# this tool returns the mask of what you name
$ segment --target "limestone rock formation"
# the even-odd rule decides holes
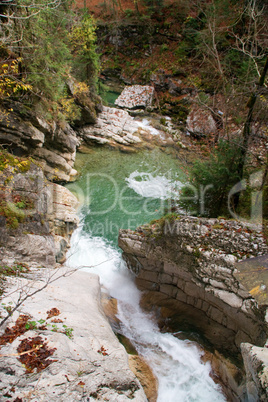
[[[75,129],[86,124],[94,124],[97,119],[97,115],[102,109],[101,99],[96,95],[90,93],[86,86],[78,82],[70,76],[67,85],[70,94],[78,111],[76,119],[72,124],[72,126],[62,119],[62,121],[46,121],[43,114],[37,111],[31,110],[21,103],[13,101],[7,101],[0,107],[0,143],[14,154],[18,156],[27,155],[31,155],[42,167],[46,176],[49,180],[60,182],[73,180],[77,174],[76,170],[73,168],[76,154],[76,150],[79,143]]]
[[[21,116],[20,109],[23,106],[10,104],[14,108],[0,108],[0,144],[2,144],[10,150],[16,155],[32,155],[41,165],[46,175],[50,179],[61,181],[68,181],[78,173],[73,168],[78,140],[75,132],[68,123],[64,123],[60,126],[55,123],[48,124],[42,117],[29,113],[25,116]]]
[[[89,146],[92,145],[106,145],[110,147],[118,149],[125,152],[134,152],[138,149],[150,149],[154,146],[161,146],[165,147],[170,146],[174,147],[175,145],[173,139],[178,132],[169,128],[165,132],[160,129],[154,129],[150,124],[149,120],[145,119],[142,122],[134,119],[126,110],[123,110],[104,106],[102,112],[98,116],[96,124],[92,125],[87,125],[79,130],[79,135],[83,143]],[[83,149],[83,144],[79,149]]]
[[[80,134],[84,141],[89,144],[95,143],[103,145],[103,144],[107,144],[111,145],[116,144],[127,146],[141,143],[141,139],[136,135],[139,127],[132,117],[125,111],[114,108],[104,107],[103,112],[99,114],[96,124],[94,126],[92,125],[86,126],[80,130]]]
[[[244,224],[238,222],[212,219],[201,219],[190,217],[180,217],[172,223],[166,222],[161,226],[154,225],[138,228],[135,232],[124,230],[120,230],[119,243],[124,252],[124,256],[129,266],[137,275],[136,281],[140,288],[145,289],[150,293],[157,304],[167,307],[176,315],[181,312],[180,317],[188,315],[187,319],[204,332],[205,336],[216,346],[221,349],[237,351],[243,341],[250,341],[259,345],[264,344],[266,337],[266,326],[264,322],[264,311],[260,311],[256,302],[250,294],[234,276],[235,264],[237,256],[262,254],[268,251],[267,246],[260,232],[254,232]]]
[[[96,275],[83,272],[76,272],[71,275],[67,274],[68,270],[64,267],[56,272],[47,270],[39,281],[32,281],[35,289],[41,287],[50,275],[54,272],[54,278],[59,275],[59,279],[24,303],[19,312],[14,315],[8,325],[10,329],[20,314],[25,315],[30,314],[29,321],[36,323],[36,327],[29,330],[21,335],[18,330],[17,338],[1,347],[0,353],[5,356],[0,362],[1,379],[0,386],[1,401],[18,400],[53,402],[106,400],[117,402],[126,402],[130,400],[142,402],[147,400],[141,385],[129,368],[127,354],[123,346],[119,343],[103,313],[100,303],[100,289],[99,280]],[[30,375],[20,361],[17,350],[18,346],[37,336],[41,337],[42,341],[53,354],[48,358],[53,361],[43,370],[41,364]],[[14,282],[12,286],[16,289],[18,283]],[[16,292],[11,299],[16,300]],[[7,303],[11,300],[7,298],[3,301]],[[26,282],[20,279],[20,285]],[[43,358],[43,364],[49,359]],[[2,344],[3,339],[0,334],[0,339]]]
[[[167,220],[161,220],[155,224],[141,226],[135,231],[121,230],[119,236],[119,245],[123,250],[123,256],[129,267],[136,275],[136,282],[139,288],[145,291],[142,303],[144,307],[160,306],[163,316],[169,318],[169,325],[174,328],[179,329],[187,327],[194,328],[201,332],[216,348],[226,353],[239,354],[241,343],[249,343],[261,347],[266,343],[267,335],[266,308],[258,303],[244,286],[236,279],[236,262],[246,257],[252,257],[268,253],[268,247],[262,234],[261,227],[234,221],[177,216]],[[253,360],[248,356],[249,361]]]
[[[248,343],[242,343],[241,348],[246,372],[247,382],[247,392],[249,401],[268,401],[268,354],[267,343],[264,348],[261,348]]]
[[[122,108],[129,109],[145,109],[152,105],[154,93],[154,88],[151,86],[132,85],[134,86],[126,86],[120,95],[116,100],[114,104]]]
[[[97,113],[100,113],[102,110],[102,102],[100,97],[94,94],[89,91],[81,90],[81,83],[77,82],[74,78],[70,76],[66,83],[69,91],[73,98],[75,103],[78,107],[80,112],[80,116],[75,119],[74,123],[77,128],[86,124],[92,124],[96,123],[97,117]]]
[[[0,223],[1,257],[2,262],[7,262],[19,258],[20,260],[29,262],[34,261],[45,266],[54,266],[56,261],[63,261],[66,250],[68,246],[71,234],[78,224],[78,218],[76,212],[78,205],[78,200],[68,189],[56,184],[47,181],[41,168],[32,162],[28,171],[24,172],[15,172],[14,168],[8,167],[7,171],[3,171],[0,180],[0,184],[2,200],[2,219]],[[20,208],[15,205],[18,199],[22,204]],[[9,217],[12,213],[13,224],[9,224]],[[6,184],[7,178],[11,178],[10,182]]]

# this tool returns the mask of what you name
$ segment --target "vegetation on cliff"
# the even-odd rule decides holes
[[[95,49],[95,27],[93,19],[88,13],[75,11],[71,7],[71,2],[58,0],[51,2],[46,0],[36,1],[22,0],[18,2],[0,2],[1,15],[0,62],[0,101],[21,101],[25,110],[38,106],[38,110],[43,114],[45,109],[47,113],[46,117],[66,119],[72,121],[79,116],[79,110],[74,101],[66,84],[71,74],[84,82],[82,90],[89,86],[88,91],[94,92],[96,83],[95,77],[98,70],[98,59]]]

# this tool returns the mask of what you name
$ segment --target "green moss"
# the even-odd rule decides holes
[[[26,197],[21,196],[16,194],[12,196],[13,202],[7,201],[3,198],[0,202],[0,215],[6,218],[6,226],[11,229],[17,229],[20,223],[24,223],[26,216],[25,210],[31,210],[34,206],[34,202]]]
[[[167,223],[169,224],[174,222],[179,219],[180,219],[179,215],[176,213],[168,213],[159,219],[151,221],[150,224],[151,232],[150,237],[157,238],[161,238],[163,234],[165,227]]]
[[[212,227],[212,229],[224,229],[224,226],[221,224],[214,224]]]
[[[10,168],[15,168],[13,171],[20,173],[24,173],[28,171],[30,168],[32,160],[31,158],[16,157],[11,154],[5,150],[0,148],[0,171],[6,171],[4,170]],[[14,176],[9,176],[6,179],[8,183],[13,177]]]
[[[197,248],[196,247],[193,253],[193,254],[196,258],[200,258],[201,257],[201,253],[199,249]]]
[[[15,217],[11,216],[7,218],[6,223],[7,226],[12,229],[17,229],[19,225],[18,219]]]

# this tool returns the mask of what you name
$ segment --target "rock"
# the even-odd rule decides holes
[[[190,112],[187,117],[186,124],[186,130],[190,133],[197,136],[204,136],[214,134],[216,134],[217,130],[217,126],[215,121],[210,111],[199,108],[195,106],[194,106]]]
[[[120,144],[128,146],[142,143],[140,137],[139,139],[138,132],[139,126],[135,120],[125,111],[114,108],[104,107],[103,112],[98,115],[97,123],[93,126],[86,126],[79,131],[80,135],[86,143],[90,144],[95,142],[102,145],[105,144],[113,145]]]
[[[31,154],[36,160],[40,162],[47,176],[51,179],[62,181],[70,181],[71,173],[75,158],[76,149],[78,142],[75,131],[66,123],[62,123],[61,126],[55,123],[49,124],[40,116],[32,114],[27,115],[22,118],[19,113],[2,108],[0,111],[0,143],[5,144],[13,154],[18,155]],[[16,105],[16,110],[19,109],[19,105]]]
[[[4,144],[16,156],[31,155],[41,164],[47,177],[52,181],[56,181],[60,182],[73,180],[76,173],[73,169],[75,159],[76,149],[80,144],[75,131],[66,121],[53,122],[49,122],[45,120],[42,114],[37,111],[39,104],[36,108],[36,111],[27,109],[24,105],[18,102],[6,101],[6,106],[0,107],[0,144]],[[80,116],[73,124],[74,127],[81,127],[87,124],[95,123],[97,119],[97,115],[102,109],[102,105],[100,97],[91,93],[85,84],[77,82],[74,78],[70,77],[67,83],[69,92],[80,111]]]
[[[45,138],[45,134],[37,128],[33,126],[31,122],[22,120],[20,117],[9,111],[5,109],[1,108],[0,111],[0,143],[8,145],[14,145],[14,147],[20,149],[24,151],[30,148],[38,148],[43,146]]]
[[[252,231],[251,238],[246,243],[244,234],[248,231],[247,226],[241,223],[232,221],[222,221],[181,216],[173,222],[166,221],[164,225],[162,221],[151,226],[140,227],[136,232],[125,230],[120,231],[118,244],[124,251],[123,256],[129,267],[136,275],[136,282],[141,290],[146,290],[152,297],[152,304],[157,304],[164,308],[168,308],[170,315],[177,326],[185,318],[202,332],[216,348],[237,353],[241,342],[251,341],[261,346],[265,342],[266,330],[262,309],[258,309],[258,304],[245,289],[241,288],[234,274],[236,258],[231,254],[238,250],[243,250],[245,254],[253,252],[252,241],[259,234]],[[268,248],[263,237],[259,242],[259,246],[263,253],[267,253]]]
[[[157,400],[158,383],[157,380],[152,371],[148,365],[142,357],[135,355],[129,355],[129,364],[131,369],[140,382],[143,388],[147,398],[149,402],[156,402]]]
[[[66,260],[66,254],[68,246],[68,242],[67,241],[64,237],[56,235],[54,235],[54,249],[55,259],[57,263],[63,264]]]
[[[105,400],[117,402],[126,402],[132,399],[138,402],[142,402],[147,400],[141,385],[129,368],[127,354],[123,346],[119,343],[103,313],[100,303],[100,289],[99,280],[96,275],[83,272],[76,272],[71,275],[64,276],[67,272],[67,268],[61,268],[55,275],[55,271],[47,272],[42,281],[35,280],[32,285],[37,289],[44,285],[43,280],[53,273],[55,277],[60,276],[55,282],[51,283],[43,290],[26,301],[20,310],[20,314],[31,314],[31,320],[39,325],[38,320],[42,319],[45,321],[42,329],[28,331],[16,338],[13,342],[1,347],[1,354],[5,354],[5,360],[1,359],[0,366],[1,376],[0,391],[3,402],[10,400],[8,395],[12,394],[12,400],[19,399],[33,401],[39,400],[48,402],[59,401]],[[17,358],[11,354],[17,353],[17,348],[20,342],[36,335],[40,336],[50,349],[55,349],[50,359],[54,361],[45,370],[29,375]],[[48,318],[47,312],[57,308],[58,317]],[[52,332],[50,328],[47,324],[55,325]],[[14,301],[19,294],[13,294]],[[55,318],[58,324],[52,324]],[[3,299],[8,303],[11,299]],[[19,316],[15,314],[14,320]],[[13,283],[16,290],[17,284]]]
[[[236,366],[232,361],[230,357],[225,357],[217,351],[213,351],[213,353],[211,353],[206,350],[201,358],[205,361],[209,360],[211,364],[212,369],[213,377],[215,376],[215,382],[219,381],[223,389],[228,401],[245,401],[247,392],[246,391],[246,384],[245,373],[242,367]]]
[[[113,329],[117,328],[118,329],[120,328],[119,321],[118,316],[117,318],[118,310],[117,305],[117,301],[115,298],[111,297],[106,293],[103,292],[101,295],[101,302],[103,310],[110,324]]]
[[[69,177],[72,167],[68,163],[65,158],[59,155],[54,152],[44,148],[40,148],[38,149],[37,149],[33,152],[33,156],[38,160],[42,161],[44,172],[50,176],[51,168],[53,173],[53,174],[59,178],[57,179],[63,179],[64,181],[63,177]]]
[[[74,77],[70,77],[67,81],[67,85],[70,92],[74,99],[75,103],[80,109],[80,117],[75,120],[74,124],[77,128],[83,126],[86,124],[92,124],[96,123],[97,117],[97,113],[102,112],[102,103],[100,97],[94,94],[91,94],[88,88],[84,85],[75,80]]]
[[[242,343],[241,346],[241,350],[244,362],[246,373],[247,387],[247,391],[248,401],[268,401],[268,351],[267,347],[261,348],[248,343]]]
[[[16,173],[13,168],[12,174],[8,169],[4,170],[0,178],[0,187],[4,186],[6,177],[12,175],[12,181],[5,185],[5,192],[1,194],[6,202],[14,203],[14,198],[19,199],[26,200],[30,207],[18,208],[14,210],[14,216],[17,220],[17,224],[14,228],[7,224],[7,220],[1,225],[0,232],[0,239],[2,247],[1,252],[1,259],[9,258],[17,259],[28,262],[34,261],[40,265],[47,266],[54,266],[56,262],[63,262],[72,232],[77,227],[78,221],[77,213],[78,201],[74,195],[66,188],[54,183],[50,183],[45,179],[44,174],[41,168],[33,163],[31,163],[29,170],[23,173]]]
[[[114,104],[122,108],[131,109],[138,109],[142,108],[146,109],[147,107],[152,105],[154,93],[154,88],[150,86],[133,85],[125,88],[118,98],[116,100]]]
[[[163,69],[158,69],[156,72],[151,74],[150,81],[153,85],[157,91],[164,91],[168,89],[168,81],[169,75],[168,77]]]
[[[155,129],[152,125],[152,121],[144,118],[142,121],[136,120],[126,111],[119,109],[107,107],[103,107],[103,112],[99,114],[96,124],[83,127],[79,132],[80,136],[85,143],[89,146],[93,144],[104,145],[108,145],[109,147],[116,148],[123,152],[136,152],[137,149],[151,149],[155,146],[173,147],[174,143],[171,132],[165,132],[160,129]]]
[[[18,259],[20,256],[23,261],[28,262],[34,261],[44,266],[54,266],[56,261],[55,258],[55,246],[53,236],[49,235],[42,235],[44,236],[33,234],[24,234],[14,237],[10,237],[8,243],[8,247],[12,249],[14,254]]]
[[[137,286],[143,291],[141,306],[147,310],[157,309],[158,315],[160,306],[162,322],[168,319],[169,327],[178,330],[195,328],[204,335],[214,347],[229,356],[230,354],[238,356],[241,347],[247,375],[248,401],[267,400],[268,368],[268,349],[263,346],[267,338],[267,324],[265,317],[267,301],[259,296],[260,304],[253,298],[253,292],[249,292],[243,285],[243,277],[239,276],[237,271],[241,263],[237,264],[237,258],[232,254],[239,253],[240,260],[249,254],[253,256],[264,256],[249,260],[251,268],[267,262],[268,247],[260,227],[236,221],[178,216],[172,222],[160,220],[152,225],[140,226],[136,231],[120,230],[118,243],[123,251],[123,256],[129,268],[135,273]],[[233,399],[243,399],[244,388],[243,381],[234,378],[224,369],[225,384],[228,381]],[[259,281],[259,271],[250,269],[251,286],[255,286],[254,271],[258,284],[266,280],[264,274]],[[256,250],[254,244],[259,244]]]

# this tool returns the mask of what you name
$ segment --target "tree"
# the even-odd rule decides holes
[[[214,0],[204,5],[200,1],[197,6],[199,10],[198,18],[203,21],[204,25],[197,34],[198,42],[200,49],[199,57],[203,58],[205,73],[210,81],[209,86],[210,95],[201,104],[206,107],[215,115],[215,111],[219,110],[219,98],[221,102],[221,108],[224,112],[225,124],[221,134],[227,139],[225,154],[221,155],[222,143],[217,144],[209,160],[205,162],[198,161],[192,170],[191,183],[197,186],[213,184],[214,188],[209,190],[206,200],[207,204],[206,214],[216,216],[227,210],[226,198],[230,187],[243,179],[247,168],[247,159],[250,142],[253,133],[252,124],[259,122],[260,127],[267,117],[267,91],[265,83],[268,68],[267,45],[267,35],[268,19],[264,8],[260,6],[256,0],[235,3],[230,0],[219,1]],[[240,139],[237,133],[229,133],[230,121],[237,123],[240,119]],[[237,209],[241,193],[237,193],[233,195],[233,206]],[[236,144],[234,155],[230,152],[233,143]],[[185,204],[195,206],[193,200],[189,202],[186,199]],[[216,145],[220,136],[217,132],[215,139]],[[262,109],[262,103],[266,109],[266,113]],[[207,86],[203,84],[203,89]],[[263,98],[263,102],[259,101]]]
[[[268,55],[265,64],[258,83],[254,91],[251,95],[247,104],[248,109],[248,113],[244,124],[243,133],[243,140],[241,148],[241,153],[237,169],[239,180],[242,180],[244,175],[244,169],[251,133],[251,126],[253,119],[254,106],[255,106],[257,98],[262,92],[262,88],[264,87],[265,83],[265,79],[268,69]],[[240,195],[239,191],[235,196],[234,207],[235,205],[236,209],[239,203]],[[265,177],[267,174],[267,167],[266,172]]]
[[[3,20],[0,44],[0,51],[4,56],[2,64],[0,62],[0,72],[3,73],[0,79],[0,95],[3,99],[7,95],[22,99],[30,105],[37,104],[41,101],[53,114],[58,108],[58,102],[67,97],[66,81],[69,77],[70,72],[77,72],[77,76],[90,81],[93,88],[96,83],[98,64],[95,46],[95,26],[92,17],[79,14],[75,14],[71,7],[71,0],[18,0],[18,2],[2,2],[2,12],[0,16]]]
[[[193,166],[190,170],[189,184],[183,188],[179,201],[179,205],[184,209],[191,214],[212,217],[217,217],[221,215],[228,216],[228,194],[232,187],[239,181],[238,170],[238,166],[240,159],[241,148],[239,143],[233,143],[221,140],[218,144],[212,151],[208,160],[196,160]]]
[[[74,62],[74,69],[78,77],[83,80],[95,87],[97,79],[97,75],[99,68],[99,63],[98,56],[96,50],[96,36],[95,31],[96,27],[93,19],[86,11],[80,19],[73,26],[70,33],[70,39],[73,53],[75,57]]]
[[[15,81],[24,80],[30,85],[33,93],[38,97],[48,98],[52,100],[58,100],[62,95],[65,77],[69,70],[68,62],[71,60],[71,54],[68,45],[68,33],[67,29],[71,12],[67,1],[56,0],[52,1],[46,0],[34,1],[24,0],[20,0],[16,3],[11,2],[2,16],[4,20],[3,29],[2,47],[4,47],[9,55],[8,63],[14,58],[19,60],[19,76],[12,76]]]

